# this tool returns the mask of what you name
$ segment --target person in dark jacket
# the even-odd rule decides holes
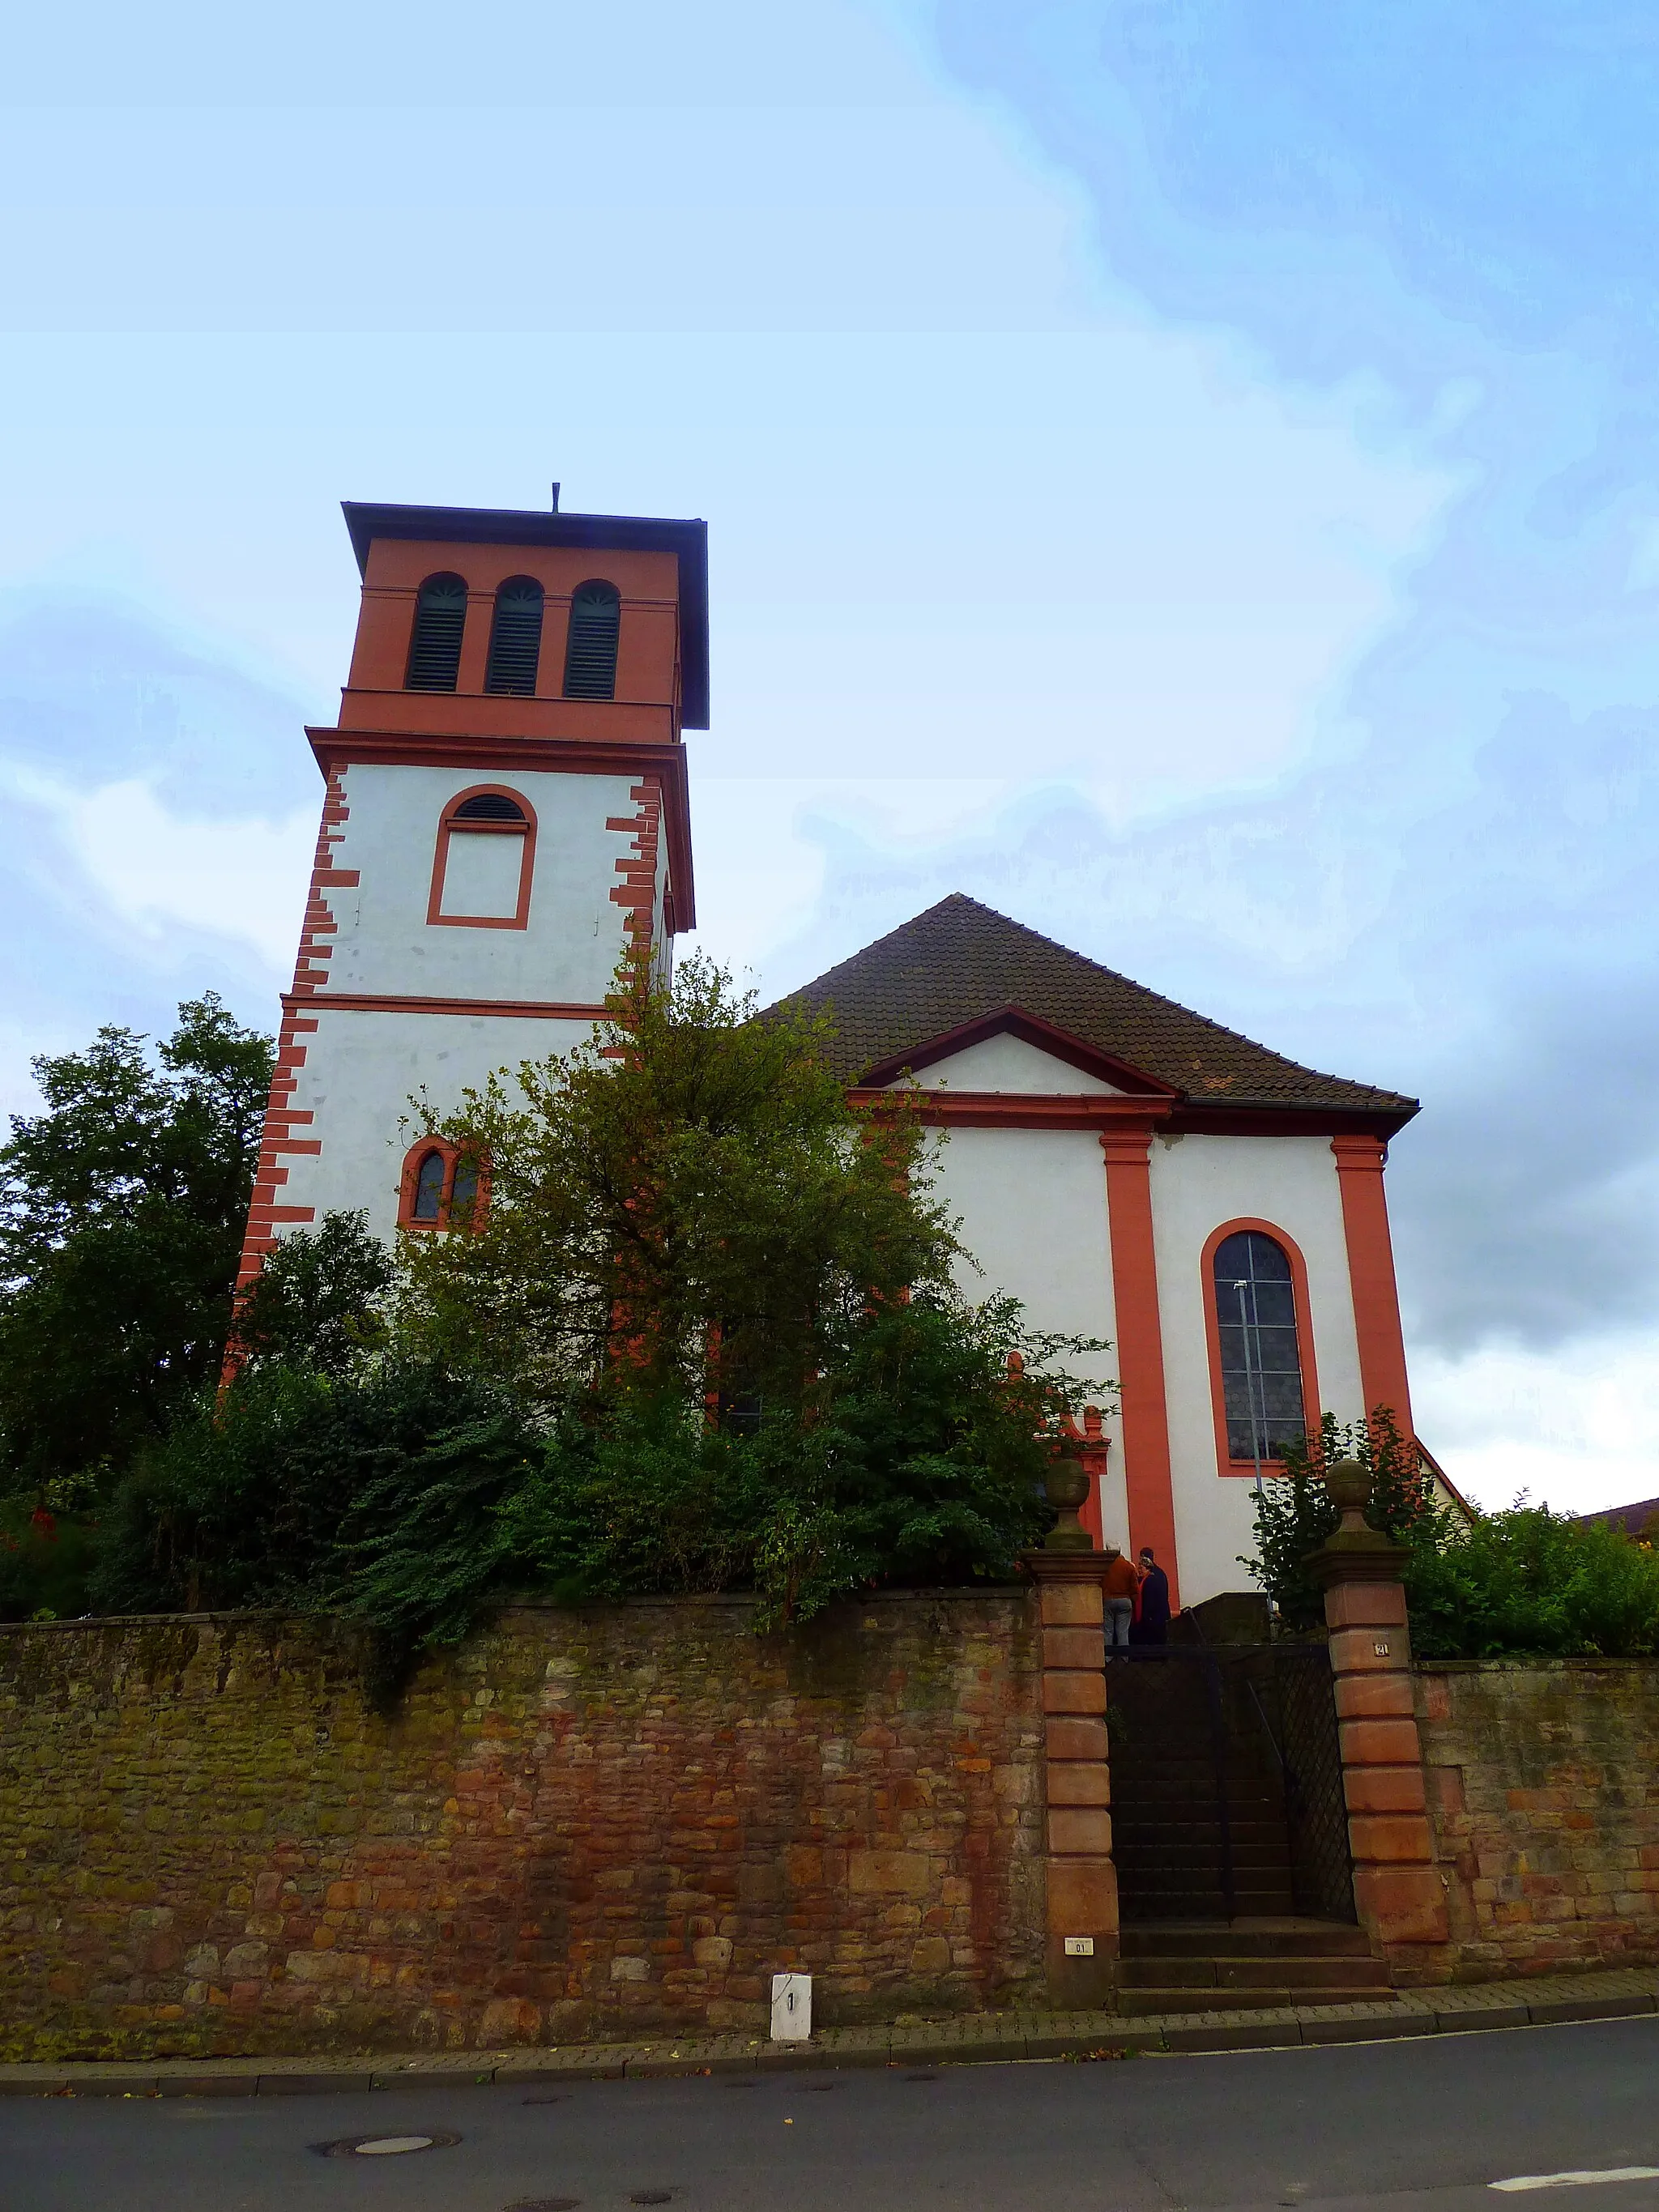
[[[1137,1571],[1139,1577],[1139,1609],[1131,1639],[1139,1644],[1163,1644],[1167,1642],[1170,1613],[1169,1585],[1166,1572],[1157,1565],[1152,1549],[1147,1546],[1140,1550]]]

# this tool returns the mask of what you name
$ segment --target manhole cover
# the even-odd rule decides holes
[[[671,2203],[673,2194],[672,2191],[665,2189],[654,2189],[633,2192],[629,2201],[635,2205],[659,2205]]]
[[[816,2081],[805,2085],[806,2094],[825,2094],[833,2090],[837,2085],[832,2081]]]
[[[927,2083],[936,2082],[939,2077],[934,2072],[915,2072],[906,2074],[902,2078],[908,2083]]]
[[[441,2130],[426,2133],[364,2136],[337,2139],[311,2146],[320,2154],[330,2157],[374,2157],[405,2154],[456,2146],[462,2138],[456,2133]]]
[[[503,2209],[505,2212],[577,2212],[581,2201],[568,2197],[549,2197],[516,2200]]]
[[[568,2100],[562,2094],[540,2094],[526,2098],[523,2102],[526,2106],[548,2106]],[[517,2212],[517,2208],[508,2208],[508,2212]]]

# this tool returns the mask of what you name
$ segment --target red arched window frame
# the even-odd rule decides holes
[[[520,790],[487,782],[470,787],[455,793],[447,804],[441,817],[433,866],[427,920],[429,926],[525,930],[527,927],[538,830],[535,809]],[[516,910],[513,916],[466,916],[442,913],[445,882],[452,836],[458,832],[465,836],[496,835],[519,838],[522,847]],[[470,800],[486,796],[505,799],[520,809],[521,821],[456,820],[461,808]]]
[[[449,1230],[457,1171],[463,1158],[459,1148],[443,1139],[428,1136],[419,1139],[407,1152],[401,1173],[398,1226],[417,1234]],[[432,1158],[442,1162],[435,1213],[416,1214],[422,1194],[422,1168]],[[477,1190],[467,1226],[477,1227],[489,1204],[489,1175],[488,1160],[478,1162]]]
[[[1282,1228],[1266,1219],[1240,1217],[1218,1225],[1206,1241],[1201,1257],[1201,1279],[1218,1474],[1254,1478],[1255,1461],[1235,1459],[1230,1451],[1219,1328],[1213,1273],[1216,1251],[1227,1237],[1241,1231],[1254,1231],[1271,1238],[1285,1253],[1291,1268],[1304,1417],[1312,1429],[1318,1425],[1321,1412],[1306,1266],[1298,1245]],[[1280,1459],[1263,1460],[1263,1468],[1282,1468]]]

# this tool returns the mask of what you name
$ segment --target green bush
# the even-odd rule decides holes
[[[1406,1574],[1413,1647],[1420,1657],[1486,1657],[1513,1655],[1638,1656],[1659,1651],[1659,1554],[1617,1528],[1519,1504],[1507,1511],[1479,1517],[1470,1528],[1447,1528],[1438,1543],[1417,1547]]]
[[[97,1527],[83,1515],[55,1513],[25,1498],[0,1499],[0,1620],[75,1618],[88,1610],[88,1579],[95,1554]]]
[[[1366,1516],[1371,1525],[1400,1541],[1431,1546],[1438,1540],[1441,1516],[1434,1501],[1432,1480],[1389,1407],[1377,1407],[1368,1419],[1340,1425],[1330,1413],[1324,1414],[1318,1434],[1285,1449],[1284,1475],[1265,1479],[1255,1502],[1256,1553],[1239,1561],[1276,1601],[1283,1624],[1295,1633],[1323,1626],[1323,1595],[1307,1569],[1306,1559],[1337,1527],[1340,1516],[1324,1486],[1323,1472],[1338,1459],[1352,1458],[1369,1469],[1372,1499]]]
[[[548,1594],[569,1601],[679,1592],[748,1591],[761,1625],[805,1620],[839,1595],[884,1583],[957,1583],[1006,1577],[1051,1517],[1042,1494],[1048,1420],[1079,1385],[1054,1365],[1057,1340],[1020,1334],[1018,1309],[1005,1300],[974,1309],[943,1291],[860,1308],[831,1342],[810,1405],[759,1411],[752,1432],[734,1433],[671,1394],[605,1402],[581,1392],[532,1413],[499,1384],[427,1362],[377,1355],[334,1375],[279,1360],[251,1361],[221,1401],[204,1397],[124,1484],[106,1522],[93,1592],[112,1611],[283,1607],[342,1611],[374,1632],[391,1674],[414,1651],[460,1638],[486,1608],[516,1595]],[[1006,1354],[1017,1343],[1026,1364],[1011,1376]]]
[[[1307,1557],[1335,1529],[1339,1516],[1324,1488],[1322,1472],[1337,1457],[1356,1457],[1372,1473],[1370,1524],[1410,1547],[1404,1571],[1413,1650],[1420,1658],[1558,1656],[1644,1656],[1659,1650],[1659,1553],[1607,1524],[1583,1522],[1519,1502],[1510,1510],[1466,1519],[1436,1501],[1431,1479],[1386,1408],[1377,1408],[1368,1422],[1340,1426],[1327,1414],[1318,1437],[1287,1452],[1285,1475],[1267,1480],[1255,1504],[1257,1553],[1243,1563],[1275,1600],[1285,1628],[1300,1634],[1323,1625],[1322,1594],[1306,1568]]]

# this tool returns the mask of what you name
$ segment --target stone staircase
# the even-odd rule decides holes
[[[1283,1916],[1295,1913],[1289,1841],[1283,1798],[1275,1778],[1251,1760],[1255,1771],[1242,1771],[1235,1752],[1219,1790],[1212,1758],[1163,1752],[1114,1765],[1113,1855],[1117,1866],[1124,1922],[1224,1921],[1229,1916]],[[1222,1808],[1224,1802],[1233,1875],[1232,1897],[1227,1898],[1222,1875]]]
[[[1389,1996],[1393,1993],[1385,1964],[1371,1955],[1368,1938],[1358,1927],[1285,1915],[1242,1916],[1232,1920],[1129,1923],[1121,1928],[1118,2006],[1126,2015],[1347,2003]]]

